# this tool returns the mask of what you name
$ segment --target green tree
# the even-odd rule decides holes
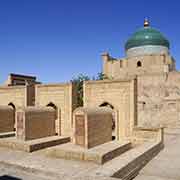
[[[83,106],[83,83],[84,81],[93,80],[101,80],[108,79],[108,77],[104,74],[101,72],[102,73],[98,73],[97,76],[91,78],[88,76],[83,74],[79,74],[77,77],[73,77],[71,81],[71,82],[75,84],[77,96],[77,106],[80,107],[78,106]]]
[[[79,106],[83,106],[83,82],[86,81],[90,80],[90,77],[86,75],[80,74],[76,77],[72,78],[71,82],[75,84],[77,95],[77,104],[78,108]]]
[[[110,79],[103,73],[101,72],[97,74],[96,80],[101,80]]]

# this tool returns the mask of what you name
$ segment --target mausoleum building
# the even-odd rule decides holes
[[[171,125],[175,123],[179,120],[180,106],[179,102],[180,96],[180,73],[176,69],[175,59],[172,56],[170,52],[170,41],[158,30],[150,26],[149,20],[144,20],[144,27],[140,28],[134,33],[130,37],[125,44],[125,51],[126,57],[122,58],[116,58],[112,57],[107,53],[102,54],[103,64],[103,73],[110,79],[123,79],[129,77],[136,76],[137,80],[138,106],[138,124],[142,126],[147,125],[155,126],[158,125]]]

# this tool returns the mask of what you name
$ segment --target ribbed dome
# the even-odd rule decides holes
[[[142,28],[141,28],[132,35],[128,40],[125,45],[125,49],[126,51],[131,48],[143,46],[149,45],[162,46],[167,47],[169,50],[170,45],[168,40],[161,34],[161,32],[155,29],[148,26],[146,28],[146,26]]]

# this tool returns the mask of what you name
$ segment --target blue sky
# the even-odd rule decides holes
[[[149,18],[152,26],[160,30],[169,40],[171,44],[171,53],[176,60],[178,69],[180,69],[180,25],[179,21],[180,13],[180,2],[177,0],[170,1],[160,0],[135,0],[137,1],[129,0],[124,1],[118,0],[0,0],[0,83],[4,81],[9,73],[19,73],[32,75],[36,75],[41,82],[61,82],[70,80],[72,77],[82,73],[91,76],[95,75],[102,70],[102,62],[100,56],[102,52],[107,51],[114,57],[124,57],[124,45],[129,36],[138,28],[142,26],[145,17]]]

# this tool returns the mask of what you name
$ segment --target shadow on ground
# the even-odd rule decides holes
[[[0,176],[0,180],[22,180],[22,179],[15,177],[7,175],[2,175],[4,176]]]

